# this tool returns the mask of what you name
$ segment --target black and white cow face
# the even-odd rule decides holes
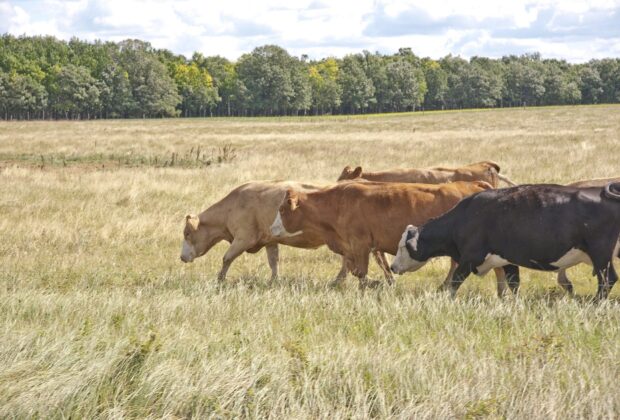
[[[394,273],[399,274],[410,271],[416,271],[426,264],[427,260],[420,257],[417,250],[420,232],[419,228],[412,225],[408,225],[404,232],[400,240],[396,256],[391,266],[391,269]]]

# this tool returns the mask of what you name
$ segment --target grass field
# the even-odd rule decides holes
[[[419,272],[398,277],[396,286],[360,294],[352,277],[340,291],[324,287],[339,269],[339,259],[324,248],[314,251],[281,248],[281,279],[270,284],[265,252],[243,255],[232,266],[225,286],[218,288],[214,281],[227,245],[221,244],[191,265],[179,262],[184,214],[199,212],[245,181],[259,179],[289,179],[326,183],[334,181],[346,164],[359,164],[371,170],[402,166],[456,165],[489,159],[499,162],[503,172],[517,182],[560,182],[620,175],[620,105],[409,114],[356,117],[150,120],[71,122],[0,122],[0,418],[54,417],[59,418],[184,418],[188,417],[311,418],[612,418],[620,416],[620,310],[618,289],[601,305],[588,302],[597,287],[586,266],[568,270],[579,298],[569,300],[556,284],[554,274],[523,270],[521,296],[497,300],[493,275],[468,279],[455,300],[435,292],[449,264],[436,260]],[[379,279],[379,270],[373,262],[370,275]]]

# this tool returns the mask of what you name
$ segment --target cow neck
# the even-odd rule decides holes
[[[306,219],[309,223],[303,223],[304,229],[306,229],[310,226],[320,225],[321,226],[328,225],[333,226],[335,218],[337,217],[338,212],[336,207],[339,196],[337,189],[332,189],[306,193],[305,196],[305,200],[301,204],[304,208],[303,212],[305,221]]]
[[[456,250],[453,239],[453,231],[456,218],[453,214],[455,212],[450,212],[437,218],[432,219],[422,226],[420,234],[420,241],[424,242],[427,247],[429,258],[444,256],[450,256],[454,259],[456,257]]]
[[[216,203],[207,209],[202,212],[199,216],[200,223],[209,226],[217,225],[221,225],[225,226],[229,212],[229,208],[223,200]]]

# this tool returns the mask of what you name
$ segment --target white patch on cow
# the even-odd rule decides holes
[[[272,236],[277,237],[290,237],[299,235],[303,233],[301,230],[294,233],[289,233],[285,228],[282,221],[281,216],[278,211],[276,217],[270,228]]]
[[[488,253],[483,263],[476,268],[476,274],[479,276],[483,276],[487,274],[491,269],[501,267],[510,264],[510,262],[496,254],[492,254]]]
[[[592,265],[592,262],[589,256],[584,252],[576,248],[572,248],[559,259],[551,264],[559,269],[568,268],[576,265],[582,263]]]
[[[404,232],[399,243],[396,256],[393,261],[391,265],[391,270],[397,274],[401,274],[408,271],[415,271],[419,269],[426,264],[426,261],[422,262],[416,260],[410,257],[409,253],[406,246],[406,242],[409,229],[409,226]],[[416,247],[417,245],[417,237],[418,233],[416,231]]]
[[[186,240],[184,240],[182,245],[181,260],[185,262],[191,262],[195,259],[196,255],[195,249],[193,245],[192,245]]]

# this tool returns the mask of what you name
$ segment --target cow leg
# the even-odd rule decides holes
[[[514,295],[516,293],[517,295],[520,283],[520,278],[519,267],[515,265],[507,265],[503,267],[506,278],[508,286]]]
[[[449,290],[451,286],[451,282],[455,271],[458,266],[458,263],[452,259],[450,261],[450,268],[444,281],[441,286],[440,285],[439,291],[444,291]]]
[[[223,258],[223,264],[219,274],[218,275],[218,281],[222,282],[225,280],[227,272],[232,262],[240,255],[245,251],[253,246],[253,243],[249,241],[237,238],[235,238],[226,252]]]
[[[353,265],[351,270],[354,275],[359,278],[359,288],[362,292],[366,287],[370,285],[367,278],[369,259],[369,252],[364,252],[359,254],[355,255],[352,261]]]
[[[560,269],[558,273],[557,280],[558,284],[571,296],[575,295],[574,294],[573,290],[573,286],[569,279],[568,278],[566,273],[567,269]]]
[[[596,273],[598,281],[598,289],[596,297],[597,300],[606,299],[611,289],[617,280],[618,278],[617,274],[610,259],[610,261],[607,264],[600,268],[595,268]]]
[[[453,298],[457,294],[458,289],[464,281],[472,272],[471,268],[472,264],[462,261],[460,261],[458,266],[454,273],[452,278],[450,291]]]
[[[340,285],[346,278],[348,271],[347,265],[345,257],[342,257],[342,263],[341,268],[335,279],[328,284],[328,287],[336,287]]]
[[[390,266],[388,262],[384,253],[379,251],[373,251],[373,256],[383,272],[386,280],[389,285],[394,285],[394,278],[391,272]]]
[[[499,298],[503,298],[505,294],[508,287],[506,279],[506,274],[503,268],[499,267],[498,268],[494,268],[494,270],[497,282],[497,293]]]
[[[277,244],[274,244],[266,246],[266,250],[269,264],[272,274],[271,281],[277,280],[278,276],[279,249]]]

